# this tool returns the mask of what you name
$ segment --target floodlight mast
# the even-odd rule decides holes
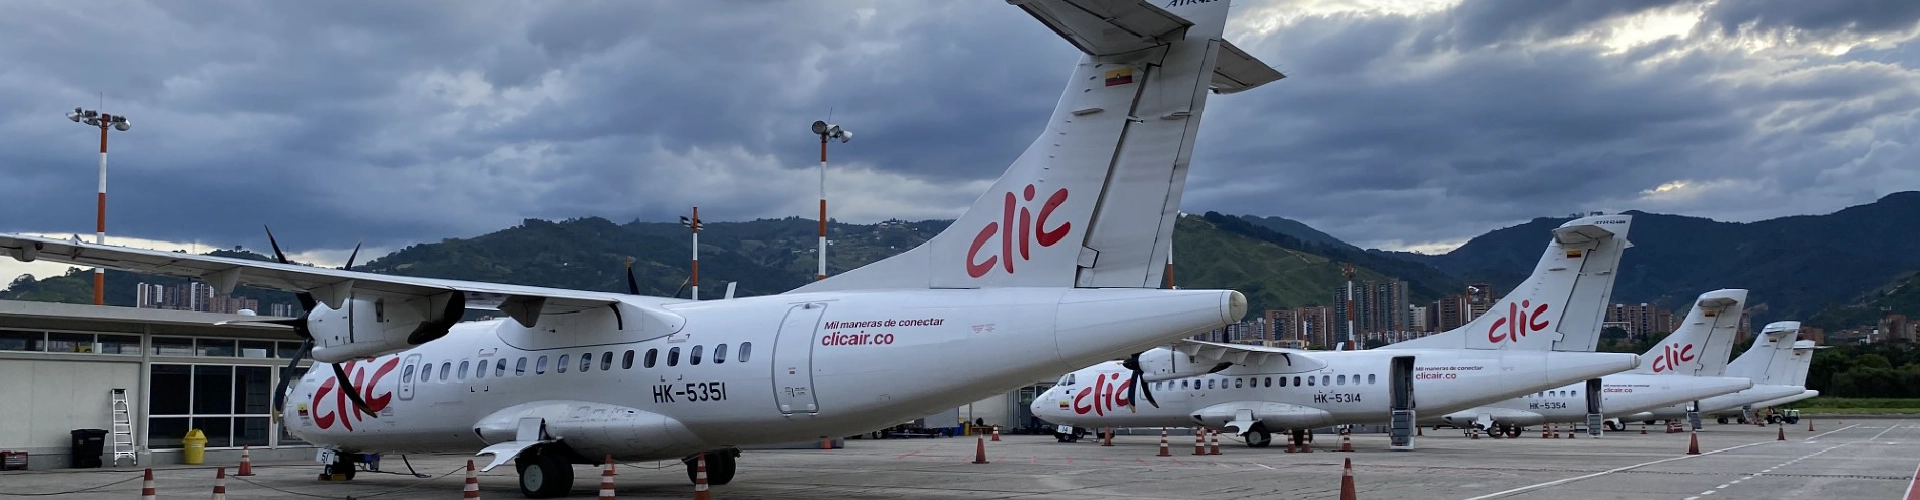
[[[842,144],[851,141],[852,133],[836,125],[831,125],[823,121],[814,121],[811,127],[812,132],[820,137],[820,160],[821,164],[819,190],[819,214],[817,259],[818,263],[817,280],[824,280],[827,276],[826,266],[827,258],[827,210],[826,189],[827,145],[830,139],[838,139]]]
[[[100,132],[98,183],[96,205],[96,244],[105,245],[106,219],[105,215],[106,205],[108,133],[109,128],[120,131],[128,131],[132,125],[124,115],[115,115],[77,107],[66,116],[71,121],[98,128]],[[104,305],[104,268],[95,266],[93,282],[93,305]]]

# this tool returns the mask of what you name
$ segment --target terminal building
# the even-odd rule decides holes
[[[140,465],[180,463],[182,439],[190,429],[200,429],[207,437],[207,463],[236,462],[241,446],[248,446],[255,459],[312,457],[312,447],[284,433],[272,416],[271,401],[282,371],[301,345],[290,328],[253,323],[217,324],[221,322],[268,319],[260,317],[172,310],[0,300],[0,401],[0,451],[26,452],[29,469],[69,468],[74,429],[106,429],[104,465],[114,466],[114,392],[119,389],[126,399],[127,438]],[[304,374],[304,359],[292,376]],[[129,460],[121,458],[118,465],[130,466]]]

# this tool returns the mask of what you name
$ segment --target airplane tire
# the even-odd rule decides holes
[[[329,465],[328,473],[344,475],[346,480],[350,481],[354,479],[356,470],[355,461],[358,461],[359,456],[350,454],[342,454],[336,457],[333,463]]]
[[[1262,425],[1256,424],[1250,430],[1246,437],[1246,443],[1249,447],[1256,448],[1263,448],[1268,447],[1271,443],[1272,434]]]
[[[726,485],[735,477],[737,458],[728,450],[709,454],[709,485]]]
[[[1716,420],[1717,424],[1725,425],[1728,424],[1729,420],[1727,417],[1721,416],[1723,417],[1717,417]]]
[[[519,487],[526,498],[548,498],[564,496],[570,491],[573,481],[572,464],[550,453],[542,453],[537,448],[523,453],[515,460],[519,475]]]

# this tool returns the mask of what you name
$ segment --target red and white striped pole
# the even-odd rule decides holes
[[[820,176],[819,191],[820,195],[819,202],[818,242],[817,255],[818,265],[817,280],[824,280],[827,276],[826,266],[827,258],[827,205],[825,184],[827,165],[827,142],[828,136],[822,133],[820,143]]]
[[[692,254],[691,275],[690,279],[691,285],[691,296],[692,300],[699,300],[699,279],[698,251],[699,247],[698,236],[701,223],[698,214],[698,206],[692,207],[692,220],[691,224],[692,238]]]
[[[96,225],[96,243],[101,245],[105,243],[106,224],[105,209],[106,211],[108,131],[111,120],[111,115],[105,115],[99,124],[100,134],[100,154],[98,178]],[[93,305],[104,305],[104,267],[95,267],[93,279]]]

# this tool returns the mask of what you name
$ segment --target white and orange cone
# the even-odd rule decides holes
[[[1160,442],[1160,450],[1158,456],[1163,457],[1171,457],[1167,432],[1164,428],[1162,431]]]
[[[1000,430],[998,426],[994,426],[992,432],[992,441],[997,442],[1001,441]]]
[[[1202,456],[1206,455],[1206,428],[1195,428],[1195,447],[1193,455],[1198,456]]]
[[[972,464],[985,464],[989,463],[987,460],[984,448],[984,438],[977,437],[976,457]]]
[[[696,462],[696,472],[693,498],[696,500],[709,500],[710,496],[708,482],[707,467],[705,459],[705,453],[697,455]]]
[[[226,500],[226,477],[225,468],[221,467],[216,469],[216,476],[211,498],[213,500]]]
[[[241,477],[253,476],[250,460],[250,446],[243,446],[242,454],[236,475],[234,476]]]
[[[463,499],[481,499],[474,464],[472,460],[468,460],[466,464],[466,472],[465,483],[463,487]]]
[[[1221,455],[1218,438],[1218,432],[1210,430],[1209,433],[1209,438],[1210,444],[1209,455]]]
[[[1351,464],[1351,458],[1345,460],[1341,482],[1339,497],[1340,500],[1357,500],[1357,490]]]
[[[610,454],[606,456],[599,493],[599,500],[612,500],[616,498],[615,485],[614,486],[615,466]]]
[[[151,468],[144,469],[144,476],[142,485],[141,500],[156,500],[156,492],[154,483],[153,472]]]

